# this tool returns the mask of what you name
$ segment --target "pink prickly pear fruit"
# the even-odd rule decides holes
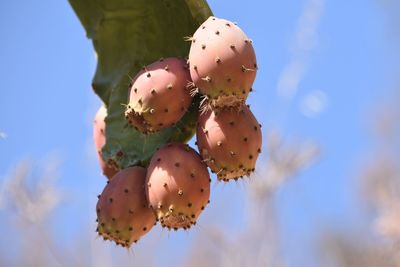
[[[249,175],[254,172],[256,163],[259,153],[261,153],[262,139],[261,126],[257,121],[253,114],[246,105],[242,105],[240,109],[224,109],[217,111],[209,109],[204,113],[199,115],[197,130],[197,145],[200,153],[203,159],[215,174],[216,173],[219,180],[227,181],[230,179],[236,179],[243,176]]]
[[[105,107],[101,106],[97,112],[95,116],[93,128],[93,137],[95,146],[97,153],[98,158],[103,175],[104,175],[109,179],[110,179],[118,172],[118,168],[115,163],[113,165],[111,161],[109,165],[104,160],[102,156],[102,148],[105,144],[105,118],[107,115],[107,111]]]
[[[188,84],[191,80],[187,64],[185,60],[177,58],[162,59],[146,67],[140,72],[136,76],[133,80],[129,95],[129,103],[125,112],[125,116],[129,123],[139,131],[146,134],[156,132],[162,129],[170,127],[179,121],[186,112],[192,101]]]
[[[138,166],[127,168],[117,173],[109,183],[107,184],[99,198],[96,208],[97,210],[97,219],[98,225],[97,230],[98,234],[106,240],[112,240],[118,245],[125,247],[130,247],[133,242],[136,242],[156,224],[156,218],[153,211],[148,204],[145,193],[145,187],[146,169]]]
[[[236,24],[224,19],[220,19],[215,17],[209,17],[197,30],[191,38],[191,46],[189,56],[191,79],[202,95],[206,95],[211,105],[216,108],[223,107],[237,106],[244,103],[251,89],[256,76],[257,66],[256,56],[253,47],[252,42],[240,28]]]
[[[147,186],[146,193],[150,204],[154,210],[162,226],[167,228],[176,230],[179,228],[188,229],[195,224],[201,212],[209,202],[210,192],[210,177],[206,166],[202,161],[198,153],[185,144],[177,143],[171,143],[160,148],[153,156],[149,165],[146,178]]]

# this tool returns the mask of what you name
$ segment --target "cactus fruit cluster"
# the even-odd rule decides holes
[[[102,171],[110,179],[98,199],[97,208],[98,233],[106,240],[111,240],[120,245],[128,247],[149,231],[157,222],[169,230],[188,229],[195,225],[200,215],[210,201],[210,186],[211,180],[208,168],[222,181],[236,180],[253,172],[262,146],[261,126],[246,104],[247,97],[253,85],[257,70],[256,56],[251,41],[237,25],[227,20],[210,17],[195,31],[194,36],[186,38],[191,44],[188,60],[172,57],[161,59],[144,67],[134,77],[129,85],[124,114],[127,126],[125,131],[133,131],[148,138],[156,136],[162,132],[172,128],[188,113],[188,109],[194,105],[199,111],[196,119],[197,152],[182,140],[170,139],[160,143],[148,159],[119,170],[117,165],[103,159],[102,148],[105,143],[105,124],[106,110],[103,106],[96,115],[94,126],[94,139]]]

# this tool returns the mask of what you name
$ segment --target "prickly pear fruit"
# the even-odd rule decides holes
[[[156,222],[156,218],[153,211],[148,204],[145,193],[145,187],[146,169],[141,167],[130,167],[117,173],[109,183],[107,184],[99,198],[97,205],[97,217],[98,225],[97,232],[106,240],[112,240],[118,245],[125,247],[130,247],[130,245],[138,240],[151,229]]]
[[[217,111],[209,109],[204,113],[199,115],[197,131],[197,145],[200,153],[203,159],[213,172],[217,173],[217,179],[227,181],[230,179],[236,179],[242,176],[249,175],[255,170],[255,166],[258,156],[261,151],[262,139],[261,126],[256,119],[250,110],[246,105],[242,105],[239,110],[235,109],[224,109]]]
[[[245,101],[251,89],[256,76],[257,66],[255,52],[252,45],[252,42],[240,28],[236,24],[224,19],[219,19],[215,17],[209,17],[197,30],[191,38],[187,38],[192,41],[189,55],[190,69],[190,73],[194,84],[202,94],[206,96],[213,107],[237,106]]]
[[[171,126],[178,122],[186,112],[191,103],[192,99],[190,92],[187,86],[191,80],[190,75],[186,61],[176,58],[167,58],[151,64],[138,73],[134,79],[130,91],[129,102],[125,114],[126,118],[130,124],[142,133],[152,133]]]
[[[179,228],[187,229],[194,225],[201,212],[209,201],[210,191],[210,177],[206,166],[202,161],[198,153],[185,144],[177,143],[171,143],[160,148],[153,156],[149,165],[146,178],[147,186],[146,193],[150,204],[155,211],[158,218],[162,226],[167,228],[176,230]]]
[[[102,156],[102,148],[105,144],[105,118],[107,115],[107,111],[105,107],[101,106],[97,112],[95,116],[93,128],[93,136],[95,147],[97,152],[98,158],[103,175],[104,175],[109,179],[110,179],[118,172],[118,168],[115,163],[113,165],[111,161],[109,165],[105,162]]]

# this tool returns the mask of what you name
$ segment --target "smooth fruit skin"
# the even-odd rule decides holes
[[[199,115],[197,130],[197,145],[203,159],[213,172],[217,173],[218,179],[226,181],[248,175],[254,172],[257,159],[261,151],[262,141],[262,137],[261,126],[256,119],[250,110],[246,105],[242,105],[239,110],[235,109],[225,109],[217,111],[209,109],[204,113]]]
[[[104,175],[110,180],[118,171],[118,169],[115,164],[107,164],[104,160],[102,156],[102,148],[105,144],[106,139],[105,138],[105,119],[107,115],[107,111],[105,107],[101,106],[97,112],[95,116],[94,122],[93,125],[93,137],[95,146],[97,153],[98,158],[103,175]]]
[[[159,149],[153,156],[149,165],[146,179],[147,185],[146,193],[150,204],[154,210],[162,226],[167,228],[176,230],[179,228],[187,229],[194,225],[202,211],[209,202],[210,192],[210,177],[206,166],[202,161],[197,152],[185,144],[177,143],[171,143]]]
[[[145,193],[145,185],[146,169],[138,166],[125,169],[117,173],[109,183],[107,184],[99,198],[96,208],[97,209],[98,233],[106,240],[113,240],[117,245],[121,245],[125,247],[130,247],[133,242],[136,242],[154,226],[156,222],[156,218],[153,211],[148,204]]]
[[[187,64],[185,60],[177,58],[166,58],[147,66],[140,72],[136,76],[133,80],[129,95],[129,103],[125,112],[125,116],[129,123],[137,130],[145,134],[156,132],[162,129],[170,127],[179,121],[186,112],[192,101],[188,84],[191,80]]]
[[[256,76],[257,66],[256,57],[252,42],[240,28],[236,24],[224,19],[220,19],[215,17],[209,17],[197,30],[191,39],[191,46],[189,55],[190,69],[191,77],[195,86],[199,88],[200,93],[206,96],[213,107],[217,108],[219,107],[236,106],[244,103],[251,89]]]

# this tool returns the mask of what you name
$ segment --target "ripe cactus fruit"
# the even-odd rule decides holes
[[[226,181],[230,179],[236,179],[245,175],[249,175],[255,170],[255,166],[258,156],[261,151],[262,139],[261,127],[252,113],[246,105],[242,105],[239,109],[225,109],[217,111],[209,109],[204,113],[199,115],[197,131],[197,143],[201,156],[213,172],[217,173],[218,179]]]
[[[251,89],[256,76],[257,66],[255,52],[252,45],[252,42],[240,28],[236,24],[224,19],[219,19],[215,17],[209,17],[197,30],[191,38],[187,38],[192,41],[189,55],[190,69],[191,77],[195,86],[199,88],[200,93],[206,96],[213,107],[237,106],[244,103]]]
[[[138,130],[143,133],[152,133],[171,126],[178,122],[186,112],[191,103],[192,99],[190,92],[187,86],[191,79],[187,64],[183,59],[175,58],[167,58],[151,64],[138,73],[132,82],[129,98],[129,103],[125,112],[125,116],[129,123]]]
[[[93,136],[95,147],[97,152],[98,158],[103,175],[104,175],[109,179],[110,179],[118,172],[118,168],[111,160],[108,165],[104,160],[102,156],[102,148],[105,144],[105,118],[107,115],[107,111],[105,107],[101,106],[97,112],[95,116],[93,128]]]
[[[130,247],[132,242],[136,242],[154,226],[156,222],[156,218],[153,211],[148,204],[145,193],[145,187],[146,169],[141,167],[130,167],[117,173],[109,183],[107,184],[99,198],[96,209],[97,209],[98,233],[106,240],[111,240],[124,247]]]
[[[171,143],[160,148],[153,156],[149,165],[146,178],[147,186],[146,193],[150,204],[154,210],[162,226],[167,228],[176,230],[179,228],[187,229],[194,225],[201,212],[209,201],[210,191],[210,177],[206,166],[202,161],[198,153],[185,144],[177,143]]]

